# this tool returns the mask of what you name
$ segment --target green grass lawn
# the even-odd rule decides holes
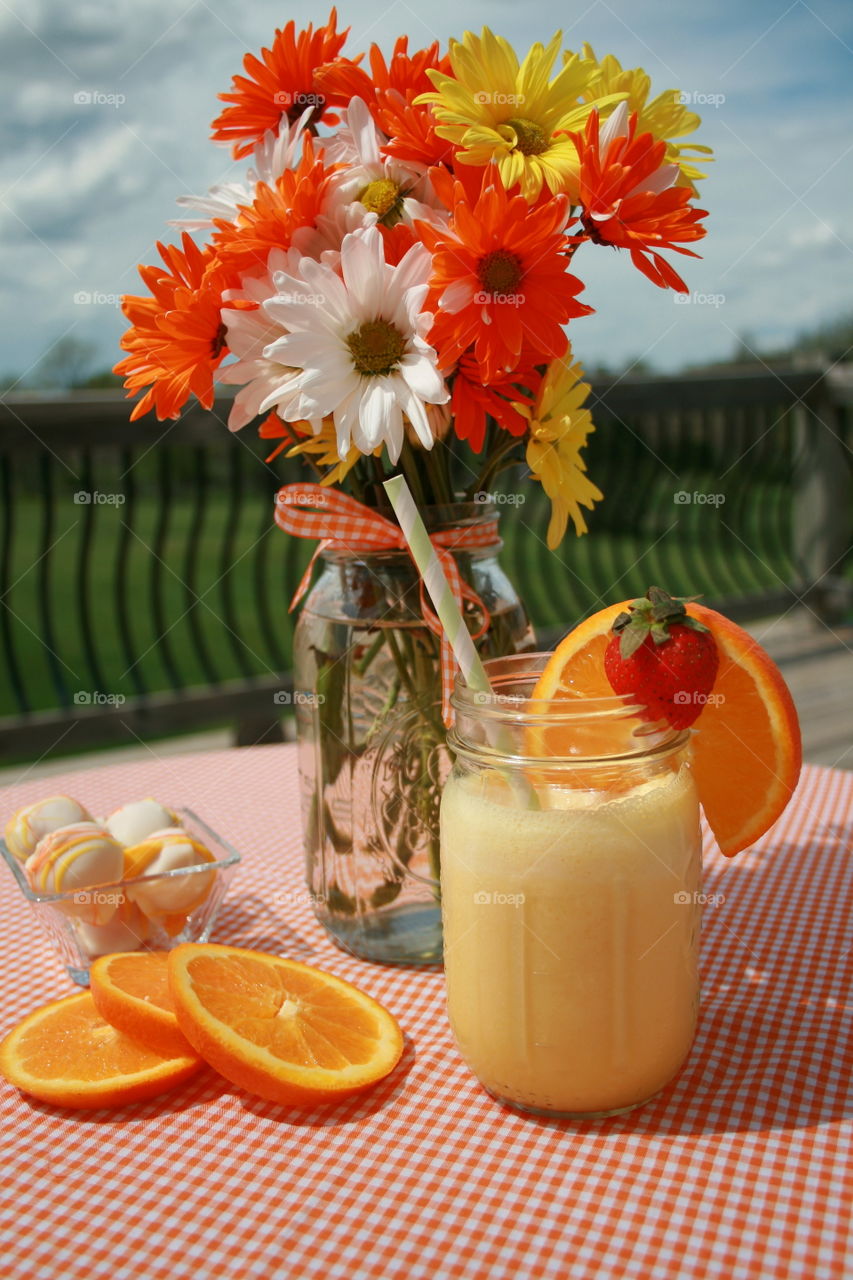
[[[308,545],[292,541],[272,525],[270,496],[252,495],[237,514],[225,495],[210,495],[201,520],[194,502],[178,498],[170,503],[165,516],[159,500],[149,495],[132,505],[83,507],[61,498],[54,501],[47,555],[42,501],[28,496],[16,502],[8,578],[10,586],[4,598],[14,660],[4,660],[0,684],[0,716],[20,709],[13,678],[17,667],[30,709],[56,707],[62,687],[70,697],[81,690],[121,696],[288,670],[292,624],[287,609],[296,575],[310,553]]]

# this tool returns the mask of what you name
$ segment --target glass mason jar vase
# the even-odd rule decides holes
[[[439,963],[442,957],[438,819],[441,788],[451,767],[441,712],[440,645],[422,617],[419,575],[407,551],[354,552],[330,549],[323,554],[324,568],[302,609],[294,635],[294,704],[297,728],[306,873],[316,915],[336,943],[352,954],[374,961],[407,964]],[[476,645],[485,658],[535,647],[525,609],[497,560],[501,542],[489,545],[452,551],[463,578],[474,588],[489,616],[489,626]],[[428,508],[423,514],[430,532],[495,522],[495,509],[477,503]],[[483,622],[480,611],[466,603],[466,615],[474,633]]]
[[[531,699],[532,688],[550,654],[524,655],[487,663],[493,694],[473,693],[457,680],[453,700],[457,720],[448,740],[456,758],[441,804],[441,870],[448,1013],[463,1058],[487,1090],[503,1102],[526,1111],[588,1118],[626,1111],[650,1099],[676,1074],[690,1051],[698,1012],[701,850],[698,797],[686,756],[688,732],[650,730],[620,698],[593,700],[571,695],[557,703]]]

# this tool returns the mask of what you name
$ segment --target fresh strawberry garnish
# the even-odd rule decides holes
[[[658,587],[650,587],[646,597],[634,601],[615,618],[604,656],[605,673],[615,693],[633,696],[644,707],[650,720],[664,719],[675,729],[685,729],[697,719],[707,702],[717,675],[719,656],[715,639],[708,628],[686,613],[684,599],[672,597]]]

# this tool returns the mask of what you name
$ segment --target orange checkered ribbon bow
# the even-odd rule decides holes
[[[291,612],[307,592],[317,557],[328,549],[346,550],[351,553],[409,549],[399,526],[346,494],[317,484],[284,485],[276,495],[275,522],[284,531],[299,537],[320,539],[290,604]],[[452,550],[486,546],[497,541],[497,520],[476,525],[441,530],[429,535],[460,608],[465,600],[475,604],[483,619],[473,638],[481,637],[489,626],[490,615],[476,592],[461,577]],[[442,716],[447,725],[451,720],[450,698],[456,667],[455,657],[444,630],[427,597],[422,579],[419,587],[421,610],[426,625],[440,640],[442,695]]]

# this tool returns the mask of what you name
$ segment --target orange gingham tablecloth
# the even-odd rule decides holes
[[[168,803],[189,804],[245,855],[217,926],[215,939],[269,950],[319,965],[361,985],[397,1015],[408,1042],[398,1071],[366,1096],[323,1111],[290,1111],[247,1096],[209,1072],[161,1099],[115,1112],[71,1113],[29,1101],[1,1081],[0,1272],[4,1277],[169,1280],[194,1277],[392,1278],[447,1277],[705,1277],[828,1280],[844,1276],[851,1203],[851,964],[853,775],[809,766],[789,811],[757,847],[729,863],[708,846],[704,892],[725,897],[704,910],[702,1015],[696,1043],[683,1073],[656,1101],[631,1115],[584,1123],[520,1116],[498,1105],[478,1085],[458,1056],[446,1021],[441,971],[391,969],[355,960],[333,947],[314,920],[302,878],[295,748],[244,749],[108,767],[19,785],[0,792],[0,816],[50,791],[70,791],[97,813],[150,793]],[[0,1026],[2,1033],[36,1005],[74,990],[8,872],[1,869]]]

